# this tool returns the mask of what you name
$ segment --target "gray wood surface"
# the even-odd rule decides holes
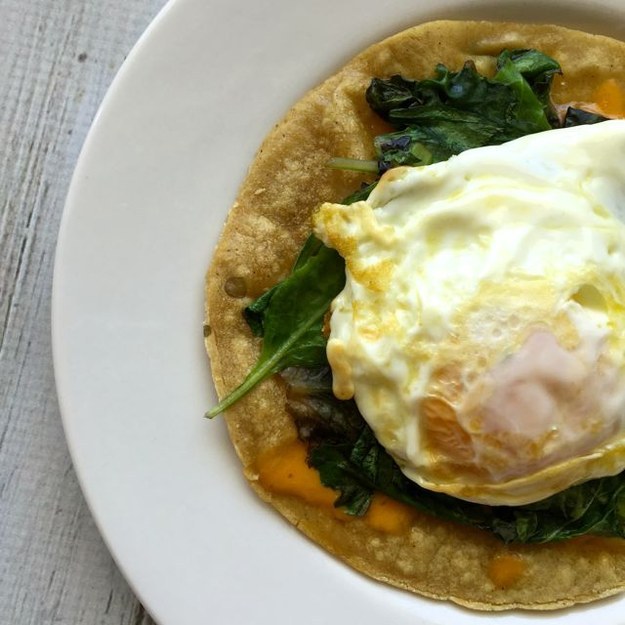
[[[0,625],[95,624],[138,625],[152,622],[118,571],[100,537],[81,494],[64,439],[55,392],[51,356],[50,323],[50,301],[54,253],[60,219],[72,172],[92,119],[105,92],[129,50],[163,4],[161,0],[0,0]]]

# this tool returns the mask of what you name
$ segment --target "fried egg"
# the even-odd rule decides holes
[[[625,465],[625,121],[613,120],[594,125],[540,132],[499,146],[472,149],[441,163],[419,168],[397,168],[386,173],[367,200],[350,205],[324,204],[314,216],[314,233],[346,260],[346,286],[332,304],[327,354],[333,373],[335,395],[343,399],[354,397],[364,418],[406,475],[421,486],[467,500],[490,505],[518,505],[537,501],[582,481],[619,472]]]

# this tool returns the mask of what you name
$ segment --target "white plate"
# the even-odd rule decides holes
[[[58,391],[69,445],[87,500],[108,546],[141,600],[162,625],[214,623],[299,624],[350,622],[368,624],[475,623],[490,618],[443,603],[424,600],[369,581],[318,549],[252,495],[244,482],[221,421],[208,422],[201,416],[214,400],[202,339],[203,277],[227,209],[261,138],[297,98],[367,45],[412,24],[436,17],[475,17],[556,21],[625,38],[625,12],[619,0],[555,4],[509,1],[478,4],[454,0],[424,1],[380,0],[249,1],[233,0],[177,0],[166,7],[129,57],[106,98],[81,155],[64,213],[56,261],[53,303],[53,342]],[[625,600],[615,599],[583,608],[539,617],[572,625],[593,619],[606,625],[624,621]],[[528,623],[538,617],[515,612],[497,617],[507,623]]]

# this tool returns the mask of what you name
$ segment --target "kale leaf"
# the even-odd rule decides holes
[[[401,165],[421,165],[444,160],[467,149],[498,144],[532,133],[550,129],[557,119],[549,104],[549,93],[552,77],[561,69],[556,61],[536,50],[505,51],[498,56],[496,75],[490,79],[477,72],[474,63],[468,61],[460,71],[452,72],[443,65],[437,65],[435,78],[415,81],[396,75],[386,79],[373,79],[366,93],[367,102],[375,112],[396,128],[395,132],[378,136],[374,141],[381,171]]]

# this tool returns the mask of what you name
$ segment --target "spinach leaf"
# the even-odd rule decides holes
[[[621,537],[625,537],[625,477],[622,473],[618,475],[593,480],[569,488],[540,502],[514,508],[493,508],[494,517],[491,522],[495,527],[494,532],[508,542],[550,542],[587,534]],[[503,512],[496,516],[499,509]]]
[[[538,99],[552,127],[557,127],[559,124],[557,116],[550,103],[550,94],[552,81],[555,74],[561,73],[560,66],[555,60],[541,52],[533,49],[510,52],[509,57],[516,68],[527,82]],[[505,51],[498,58],[507,57]]]
[[[359,473],[358,468],[350,459],[350,449],[346,449],[344,444],[333,446],[325,445],[321,447],[313,447],[310,453],[310,464],[319,471],[320,478],[323,484],[337,490],[338,496],[334,506],[343,508],[347,513],[356,516],[362,516],[368,509],[375,490],[375,483]]]
[[[264,336],[264,319],[271,300],[273,296],[280,287],[280,282],[255,300],[243,310],[243,314],[248,324],[254,335],[260,337]],[[317,254],[323,245],[322,242],[313,235],[309,235],[297,258],[292,271],[295,271],[304,266],[309,259]]]
[[[516,121],[519,125],[524,123],[528,125],[528,130],[525,134],[542,130],[549,130],[551,127],[545,113],[546,103],[541,101],[526,78],[520,69],[529,64],[527,56],[504,51],[499,57],[497,64],[498,70],[494,80],[511,88],[515,94],[517,100],[514,113]],[[546,72],[551,76],[551,69],[546,70],[541,66],[540,76]],[[529,62],[530,68],[534,67],[535,63]]]
[[[376,137],[375,142],[380,171],[402,165],[421,165],[444,160],[464,150],[482,146],[498,144],[532,133],[550,129],[557,119],[549,104],[549,92],[553,75],[560,71],[558,63],[537,50],[502,51],[497,60],[497,73],[490,79],[478,73],[473,62],[467,62],[459,72],[451,72],[443,65],[437,65],[435,78],[418,81],[409,80],[397,75],[387,79],[373,79],[366,93],[367,100],[372,109],[396,128],[395,132]]]
[[[323,246],[322,242],[312,234],[311,234],[305,242],[297,257],[292,270],[293,273],[304,266],[307,262],[318,254]]]
[[[303,367],[328,366],[325,353],[326,339],[323,335],[323,319],[332,301],[342,289],[345,281],[344,261],[336,251],[325,246],[321,241],[311,234],[300,251],[290,275],[260,296],[244,309],[243,314],[253,334],[263,338],[263,347],[259,359],[242,383],[230,393],[216,406],[205,413],[206,417],[211,418],[226,410],[264,379],[289,367],[298,366]],[[344,205],[366,199],[376,185],[376,181],[361,188],[343,200]]]
[[[316,246],[313,242],[304,256],[299,258],[292,273],[282,282],[255,302],[252,329],[263,333],[263,346],[259,359],[242,383],[216,406],[206,413],[206,417],[214,417],[232,405],[261,381],[289,366],[313,366],[327,363],[325,352],[326,341],[322,332],[323,320],[332,300],[341,290],[345,281],[344,262],[337,252],[322,245]]]

